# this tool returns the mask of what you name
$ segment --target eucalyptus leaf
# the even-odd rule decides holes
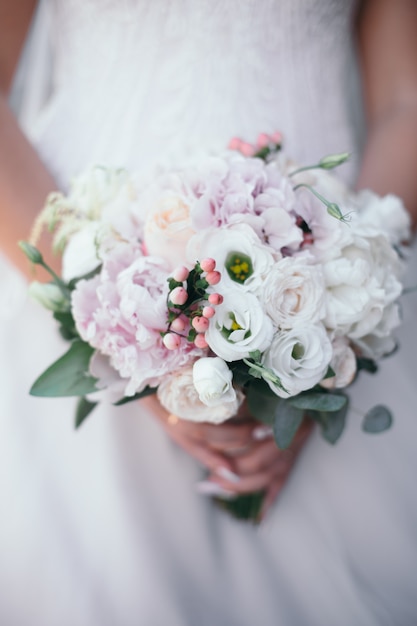
[[[93,353],[94,349],[86,343],[77,339],[71,345],[70,349],[59,359],[48,368],[35,382],[30,390],[30,394],[34,396],[47,397],[82,396],[97,391],[96,386],[96,379],[88,374],[90,360]]]
[[[325,412],[334,412],[339,410],[347,404],[347,397],[342,394],[313,392],[309,393],[303,393],[288,400],[288,401],[294,408],[306,410]]]
[[[348,407],[348,402],[344,406],[337,411],[333,412],[323,412],[319,411],[311,415],[320,425],[322,434],[325,440],[332,444],[335,444],[343,433],[345,426]]]
[[[95,407],[98,403],[88,401],[85,397],[80,397],[77,403],[75,418],[75,428],[79,428],[85,420]]]
[[[114,406],[121,406],[130,402],[135,401],[148,396],[151,395],[155,394],[157,390],[157,388],[147,386],[144,390],[132,396],[126,396],[114,403]]]
[[[280,403],[280,398],[274,394],[264,382],[259,380],[260,381],[253,381],[248,387],[246,395],[249,411],[255,418],[264,423],[269,425],[273,425],[277,407]]]
[[[276,408],[273,429],[274,437],[277,444],[280,449],[287,449],[291,444],[295,435],[303,420],[304,415],[304,411],[294,407],[286,400],[281,400]]]
[[[390,410],[385,406],[381,405],[376,405],[366,413],[362,424],[362,428],[365,432],[374,434],[382,432],[390,428],[392,424],[393,420],[392,414]]]

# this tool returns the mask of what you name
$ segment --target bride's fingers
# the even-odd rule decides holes
[[[288,450],[283,451],[278,449],[275,442],[272,437],[262,442],[256,443],[247,450],[233,459],[236,472],[239,476],[244,476],[261,472],[266,471],[279,459],[285,464],[292,460],[293,452]]]
[[[224,489],[239,494],[250,493],[263,490],[266,490],[275,479],[287,475],[292,464],[287,466],[283,466],[282,460],[278,459],[267,469],[263,471],[245,476],[239,476],[239,480],[230,480],[225,476],[220,475],[217,473],[210,475],[209,480],[217,484]]]
[[[275,502],[278,496],[285,484],[287,476],[286,475],[278,477],[271,483],[266,492],[258,518],[258,523],[264,520],[268,512],[271,508]]]

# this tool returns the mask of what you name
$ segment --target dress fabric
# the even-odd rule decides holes
[[[253,626],[412,626],[417,623],[417,501],[415,483],[417,468],[416,370],[417,356],[417,296],[404,298],[404,325],[398,333],[402,349],[382,364],[378,376],[365,375],[352,387],[352,409],[343,438],[333,448],[314,432],[266,522],[259,528],[233,521],[194,489],[205,473],[197,463],[176,447],[140,405],[97,409],[77,433],[73,429],[73,399],[34,399],[26,393],[35,377],[65,350],[47,313],[26,299],[22,279],[1,259],[0,396],[0,624],[8,626]],[[254,142],[258,133],[282,129],[288,154],[306,164],[331,152],[352,151],[352,161],[340,170],[346,180],[353,183],[360,159],[361,108],[352,32],[353,0],[157,0],[45,0],[41,5],[15,84],[22,126],[63,189],[74,175],[90,164],[118,165],[151,173],[160,166],[183,163],[195,155],[222,151],[233,135]],[[360,431],[361,413],[379,402],[391,405],[396,419],[392,431],[372,437]],[[409,268],[417,267],[414,250]]]

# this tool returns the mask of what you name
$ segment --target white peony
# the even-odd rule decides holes
[[[274,259],[269,248],[263,244],[252,228],[246,224],[238,224],[217,228],[208,229],[194,236],[189,243],[187,251],[188,260],[192,263],[198,258],[210,257],[216,259],[216,269],[222,274],[222,280],[218,287],[219,291],[223,292],[231,288],[240,287],[246,291],[255,292],[260,289],[263,281],[273,266]]]
[[[381,197],[369,190],[363,190],[357,194],[356,201],[358,209],[358,220],[362,228],[366,225],[386,235],[392,245],[398,245],[410,238],[410,231],[411,219],[402,202],[397,196],[391,194]]]
[[[321,267],[313,264],[314,259],[309,253],[294,257],[285,257],[276,263],[265,280],[262,293],[262,300],[266,311],[278,328],[284,329],[293,327],[297,323],[306,321],[315,323],[323,318],[325,313],[325,285]]]
[[[267,382],[276,395],[286,398],[310,389],[320,382],[326,374],[332,357],[332,346],[323,324],[312,324],[304,323],[287,331],[280,332],[275,335],[270,347],[263,356],[263,365],[274,372],[280,379],[282,384],[288,393],[286,393],[271,382]]]
[[[401,267],[397,255],[384,235],[363,237],[352,230],[350,237],[337,256],[324,262],[323,269],[326,285],[326,312],[325,323],[327,327],[356,340],[373,332],[383,319],[385,308],[393,303],[400,295],[402,287],[398,279],[401,272]]]
[[[227,401],[223,401],[214,406],[208,406],[201,401],[194,383],[193,371],[193,367],[187,367],[173,372],[166,375],[158,387],[157,394],[159,400],[162,406],[169,412],[183,419],[198,422],[209,422],[217,424],[222,422],[236,415],[243,398],[242,392],[238,391],[233,399]]]
[[[266,316],[258,299],[252,294],[235,289],[227,292],[222,303],[215,308],[215,314],[210,320],[210,324],[206,334],[206,340],[212,351],[226,361],[234,361],[249,357],[250,352],[258,350],[262,352],[268,347],[272,339],[273,331],[271,320]]]

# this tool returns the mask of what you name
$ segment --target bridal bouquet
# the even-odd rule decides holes
[[[408,236],[408,215],[397,197],[379,197],[369,191],[352,193],[329,171],[346,160],[348,154],[326,156],[316,164],[300,167],[282,154],[279,134],[260,136],[255,147],[235,139],[225,154],[200,160],[190,167],[162,172],[146,186],[125,170],[94,168],[75,179],[68,195],[52,193],[35,227],[34,237],[45,225],[54,232],[54,247],[63,253],[62,278],[53,273],[50,285],[32,284],[30,292],[52,311],[64,337],[70,341],[69,351],[36,380],[30,393],[41,396],[80,396],[75,424],[80,425],[99,399],[120,404],[156,392],[163,406],[178,418],[219,423],[235,416],[245,397],[252,415],[272,426],[278,447],[287,448],[306,415],[318,422],[325,438],[334,444],[343,431],[349,400],[344,390],[362,368],[375,373],[378,360],[395,349],[392,331],[399,323],[398,299],[402,291],[399,246]],[[377,405],[364,415],[363,429],[377,433],[391,425],[390,409]],[[35,245],[20,243],[32,262],[46,265]]]

